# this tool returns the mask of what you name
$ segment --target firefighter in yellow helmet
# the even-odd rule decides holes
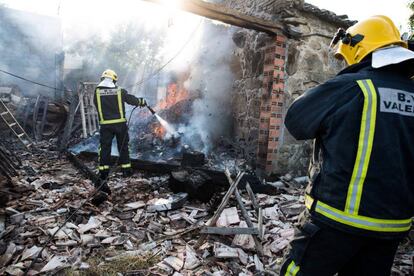
[[[117,86],[118,76],[114,71],[109,69],[102,72],[101,81],[98,85],[95,91],[94,102],[98,112],[100,128],[99,172],[101,180],[105,181],[108,176],[111,163],[111,150],[113,138],[116,137],[119,155],[119,162],[124,176],[131,176],[131,166],[128,147],[129,139],[127,121],[125,114],[125,103],[130,105],[142,107],[146,106],[146,101],[142,98],[137,98],[129,93],[124,89]],[[110,190],[107,184],[102,184],[102,190],[110,195]]]
[[[390,275],[394,257],[399,244],[411,228],[414,209],[414,83],[411,78],[414,65],[414,53],[407,48],[407,43],[400,38],[400,34],[393,22],[387,16],[374,16],[358,23],[346,30],[339,30],[330,44],[338,47],[335,56],[345,60],[349,66],[332,79],[306,92],[292,103],[286,115],[285,124],[290,133],[298,140],[314,139],[314,151],[310,168],[310,182],[305,194],[306,209],[301,217],[298,229],[280,275],[370,275]]]

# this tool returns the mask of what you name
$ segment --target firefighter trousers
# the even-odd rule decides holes
[[[129,140],[128,129],[126,123],[119,123],[115,124],[101,125],[100,128],[100,138],[99,171],[102,173],[108,172],[111,164],[111,151],[113,138],[116,137],[117,142],[117,146],[119,154],[119,163],[122,169],[130,169],[131,167],[128,144],[129,144]]]
[[[393,262],[398,246],[402,239],[383,239],[359,236],[347,233],[337,230],[319,222],[313,221],[310,218],[299,227],[298,231],[290,245],[290,251],[280,271],[280,276],[331,276],[335,275],[342,276],[386,276],[390,275]]]

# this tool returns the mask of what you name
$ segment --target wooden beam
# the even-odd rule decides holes
[[[222,22],[228,24],[236,26],[247,29],[250,29],[258,31],[267,33],[271,35],[275,35],[278,33],[284,32],[284,28],[283,25],[275,22],[243,14],[235,10],[233,10],[220,4],[210,3],[199,0],[177,0],[177,8],[187,12],[193,13],[197,15]],[[167,1],[173,1],[171,0],[142,0],[144,1],[163,5]]]
[[[66,155],[68,159],[82,174],[93,182],[93,183],[98,184],[99,182],[99,176],[96,174],[89,168],[74,154],[68,151],[67,150]]]
[[[234,182],[230,182],[230,187],[222,199],[222,200],[219,206],[213,216],[207,223],[206,227],[214,227],[224,209],[231,197],[234,191],[245,173],[243,172],[238,174],[235,181]],[[194,246],[195,249],[198,249],[203,243],[207,237],[207,235],[206,234],[202,234]],[[226,168],[226,177],[229,177],[230,173]]]
[[[244,218],[248,227],[250,228],[254,228],[254,226],[244,205],[240,194],[238,189],[237,186],[234,192],[235,196],[241,211],[242,215]],[[263,256],[263,248],[261,243],[256,236],[253,236],[253,240],[254,240],[257,251],[259,256]]]

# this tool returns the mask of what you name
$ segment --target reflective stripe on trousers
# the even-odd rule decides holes
[[[296,276],[300,269],[300,267],[296,265],[294,261],[292,259],[292,261],[289,265],[286,271],[285,276]]]

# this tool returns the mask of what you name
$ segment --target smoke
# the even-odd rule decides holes
[[[66,86],[76,86],[79,81],[98,81],[102,71],[109,68],[114,70],[118,73],[119,79],[118,84],[127,89],[129,93],[147,98],[150,103],[155,105],[157,100],[157,89],[160,81],[159,76],[152,77],[157,70],[177,53],[193,31],[196,22],[201,21],[197,16],[160,5],[134,0],[121,0],[108,6],[97,1],[88,1],[75,0],[63,2],[62,9],[64,23],[66,51],[67,55],[81,60],[81,68],[72,72],[66,76],[65,81]],[[194,40],[187,47],[180,55],[180,59],[190,53]],[[142,79],[146,81],[141,84]]]
[[[235,29],[222,25],[217,25],[208,23],[203,25],[203,36],[195,59],[191,65],[191,74],[185,85],[188,91],[201,91],[201,97],[195,100],[192,106],[192,116],[187,124],[178,126],[178,132],[181,133],[183,142],[198,150],[208,153],[213,147],[216,141],[222,137],[229,137],[232,130],[232,123],[231,94],[234,77],[230,67],[234,46],[231,37]]]
[[[10,9],[0,5],[0,51],[1,55],[0,62],[0,68],[24,77],[55,87],[61,85],[59,78],[61,66],[63,62],[62,47],[61,27],[59,19],[47,16],[42,16],[26,12]],[[40,94],[44,96],[54,96],[55,91],[34,85],[1,73],[0,78],[0,85],[17,86],[25,96],[36,96]]]
[[[181,134],[181,142],[199,150],[209,152],[220,137],[230,137],[232,129],[231,93],[234,78],[230,66],[233,56],[232,34],[236,28],[216,24],[187,13],[166,11],[160,13],[160,7],[138,1],[123,0],[116,7],[97,5],[91,14],[88,4],[75,0],[63,3],[62,7],[63,32],[60,19],[54,17],[42,16],[0,7],[0,34],[2,38],[0,42],[0,68],[10,71],[48,85],[60,87],[60,76],[62,76],[63,62],[62,50],[65,50],[65,64],[70,66],[64,73],[64,86],[75,91],[79,81],[98,81],[102,71],[108,68],[117,71],[120,80],[119,85],[125,87],[132,94],[145,97],[150,104],[154,105],[161,99],[160,92],[165,84],[171,81],[171,76],[183,73],[188,77],[185,86],[187,90],[196,95],[191,107],[191,114],[182,114],[184,119],[173,127]],[[55,92],[0,75],[0,84],[17,84],[24,92],[36,95],[44,91],[52,96]],[[140,85],[131,86],[153,75],[155,76]],[[164,68],[159,74],[154,74],[159,68]]]

